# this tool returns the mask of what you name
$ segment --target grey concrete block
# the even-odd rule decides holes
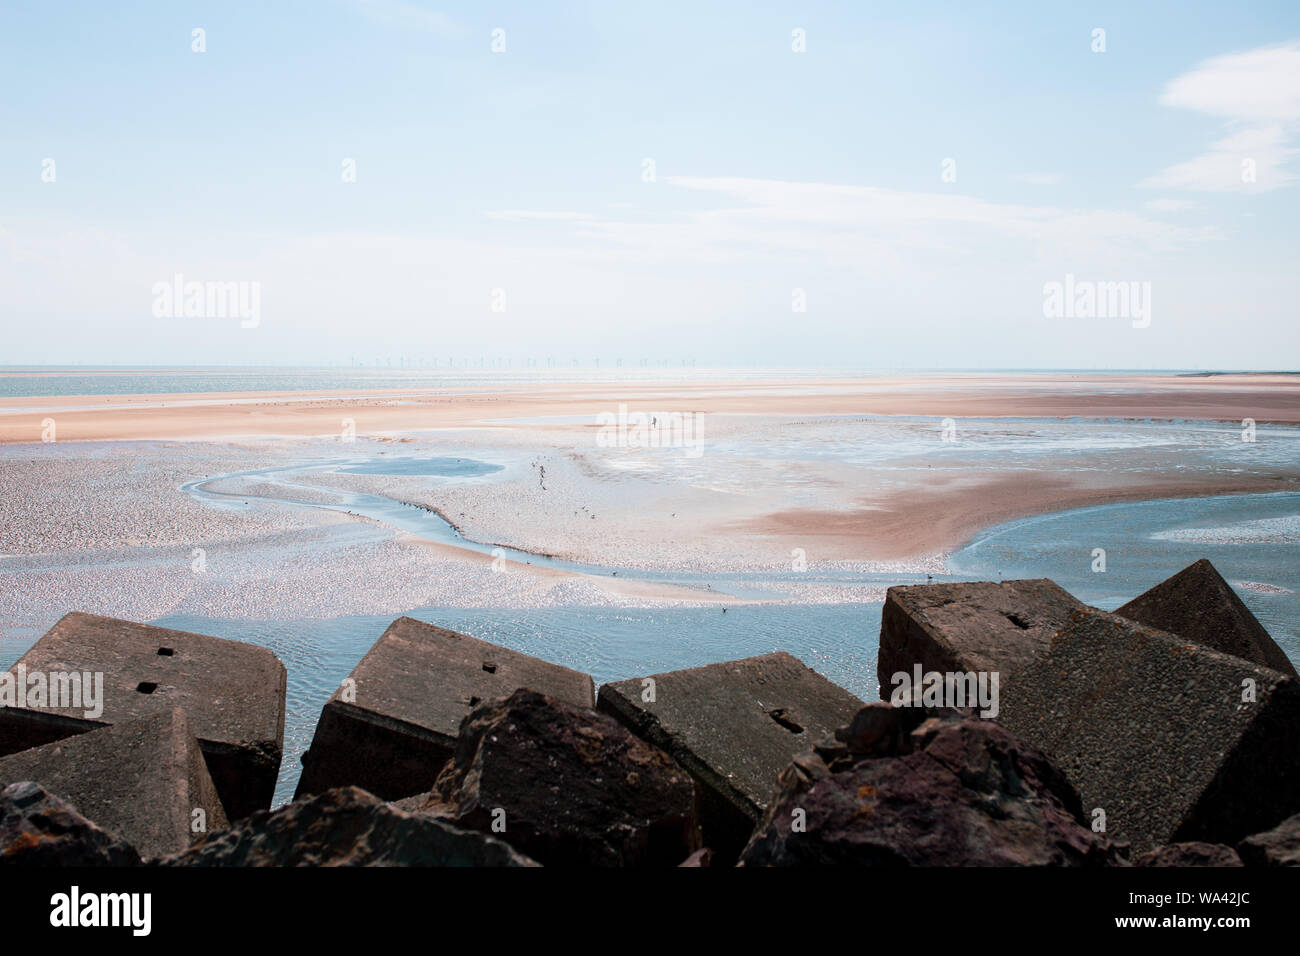
[[[1300,683],[1289,676],[1105,612],[1087,609],[1075,613],[1044,655],[1003,682],[999,721],[1053,758],[1079,791],[1087,819],[1104,810],[1108,835],[1129,840],[1138,854],[1159,845],[1195,841],[1230,845],[1300,809],[1300,763],[1295,759],[1300,730]]]
[[[877,669],[881,699],[889,700],[893,674],[903,672],[911,674],[916,663],[926,672],[997,672],[1001,677],[1029,664],[1046,648],[1055,634],[1083,604],[1047,578],[1000,582],[966,582],[890,587],[883,607]]]
[[[851,721],[863,702],[785,652],[776,653],[606,684],[600,688],[597,707],[673,757],[698,782],[700,813],[704,843],[726,860],[735,860],[776,790],[778,776],[794,758]]]
[[[99,826],[124,838],[146,858],[181,852],[205,832],[229,825],[200,749],[182,709],[172,709],[67,738],[0,759],[0,788],[23,780],[33,781],[72,804],[79,812]]]
[[[1114,613],[1142,624],[1296,677],[1296,669],[1284,652],[1207,559],[1201,559],[1119,608]]]
[[[269,649],[246,643],[75,612],[65,616],[18,661],[9,673],[42,674],[103,674],[102,714],[89,718],[85,706],[38,706],[0,707],[0,755],[10,754],[72,735],[181,707],[199,743],[227,814],[233,820],[270,805],[281,760],[283,742],[286,677],[284,666]]]
[[[578,706],[591,707],[595,697],[591,676],[465,635],[405,617],[395,620],[325,705],[305,762],[295,797],[321,793],[331,788],[355,785],[390,801],[429,791],[454,748],[462,720],[483,701],[510,696],[516,689],[527,688]]]

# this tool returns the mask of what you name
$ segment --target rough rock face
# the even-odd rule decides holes
[[[701,846],[692,778],[664,752],[638,738],[608,716],[527,690],[518,690],[507,698],[483,704],[463,721],[453,757],[436,781],[425,810],[484,833],[497,833],[512,845],[545,865],[677,865]]]
[[[1239,843],[1237,849],[1243,861],[1249,866],[1300,866],[1300,813],[1288,818],[1270,830],[1250,836]]]
[[[1076,786],[1090,815],[1098,808],[1105,813],[1107,833],[1130,842],[1138,853],[1168,843],[1199,841],[1232,845],[1300,808],[1300,763],[1295,760],[1296,727],[1300,725],[1300,682],[1281,673],[1092,608],[1077,612],[1034,664],[1003,683],[999,722],[1049,755]]]
[[[1121,849],[1083,824],[1079,798],[1062,773],[1042,754],[995,723],[953,710],[900,708],[879,702],[865,706],[836,738],[799,757],[780,776],[778,792],[741,858],[742,865],[982,866],[1122,865]]]
[[[1083,604],[1047,578],[996,582],[966,582],[889,587],[882,613],[877,670],[881,699],[889,701],[894,673],[911,673],[917,663],[923,671],[1000,673],[1004,682],[1011,673],[1030,664],[1049,644],[1054,635]]]
[[[11,783],[0,794],[0,865],[51,866],[128,866],[140,864],[140,857],[132,847],[117,836],[102,829],[82,816],[70,805],[32,781]]]
[[[275,811],[260,811],[229,829],[212,834],[183,853],[159,861],[161,865],[229,867],[256,866],[506,866],[536,866],[501,841],[480,833],[463,830],[431,817],[404,812],[353,786],[298,800]]]
[[[700,798],[700,814],[704,840],[724,865],[734,862],[766,807],[778,776],[793,758],[846,723],[864,702],[785,652],[780,652],[606,684],[599,689],[598,706],[638,736],[670,754],[696,781]]]
[[[1135,866],[1142,867],[1239,867],[1243,866],[1242,860],[1235,850],[1225,845],[1200,842],[1188,842],[1161,846],[1145,853],[1135,861]]]
[[[1174,576],[1157,585],[1115,611],[1117,615],[1295,677],[1300,676],[1287,656],[1208,560],[1200,559]]]

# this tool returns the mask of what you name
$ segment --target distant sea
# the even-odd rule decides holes
[[[250,367],[68,367],[0,366],[0,397],[52,397],[56,396],[342,390],[476,388],[615,382],[683,382],[846,379],[934,375],[1043,374],[1083,374],[1090,375],[1172,374],[1205,375],[1201,370],[1024,370],[968,369],[900,370],[822,367],[808,368],[755,366],[707,367],[660,362],[642,364],[638,361],[591,364],[540,364],[532,367],[445,359],[435,365],[296,368]]]

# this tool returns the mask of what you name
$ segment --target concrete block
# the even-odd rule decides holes
[[[270,805],[282,755],[286,682],[286,669],[270,650],[255,645],[81,613],[69,613],[35,644],[7,674],[11,686],[21,674],[30,683],[34,675],[43,675],[47,684],[58,674],[102,675],[102,712],[94,716],[82,699],[76,707],[51,697],[38,705],[29,698],[13,706],[0,706],[0,755],[6,755],[76,734],[181,707],[204,754],[210,774],[230,819],[236,819]]]
[[[20,781],[34,781],[71,804],[84,816],[126,840],[147,858],[182,852],[202,833],[229,825],[198,744],[181,709],[172,709],[70,737],[0,759],[0,788]]]
[[[1115,614],[1202,645],[1296,677],[1296,669],[1287,656],[1208,560],[1200,559],[1174,576],[1162,582],[1116,610]]]
[[[671,755],[697,781],[704,843],[729,862],[737,857],[776,790],[778,776],[794,758],[849,722],[863,702],[785,652],[775,653],[602,685],[596,705],[642,738]]]
[[[394,621],[325,705],[304,763],[296,797],[320,793],[331,788],[354,785],[390,801],[429,791],[454,748],[462,720],[484,701],[505,697],[523,687],[578,706],[593,707],[594,685],[591,676],[462,634],[404,617]]]
[[[1000,723],[1052,756],[1081,794],[1085,818],[1096,819],[1095,810],[1104,811],[1107,835],[1130,840],[1137,854],[1164,844],[1196,841],[1231,845],[1300,809],[1300,763],[1295,759],[1300,730],[1300,683],[1289,676],[1094,608],[1076,612],[1043,656],[1002,683]]]
[[[890,699],[892,675],[901,672],[911,673],[918,662],[924,672],[996,672],[1002,677],[1029,664],[1044,650],[1072,613],[1086,606],[1047,578],[997,582],[966,582],[890,587],[883,606],[877,672],[882,700]]]

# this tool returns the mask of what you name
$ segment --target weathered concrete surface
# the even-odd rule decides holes
[[[463,721],[453,757],[439,776],[423,810],[445,818],[455,825],[494,834],[545,866],[676,866],[701,846],[693,779],[662,750],[638,738],[615,720],[588,707],[578,707],[523,688],[507,698],[484,703]]]
[[[1000,582],[968,582],[889,587],[882,612],[877,672],[881,699],[889,701],[893,674],[912,671],[919,662],[923,671],[1000,673],[1000,680],[1031,663],[1047,646],[1072,613],[1085,606],[1049,579],[1031,579]]]
[[[592,707],[595,686],[588,675],[461,634],[405,617],[394,621],[325,705],[304,764],[296,796],[318,793],[334,787],[355,785],[390,801],[429,791],[441,768],[452,755],[462,720],[483,701],[506,697],[522,686],[579,706]]]
[[[1240,867],[1244,865],[1238,853],[1231,847],[1220,844],[1200,842],[1187,842],[1167,845],[1146,852],[1136,860],[1134,865],[1140,867]]]
[[[537,865],[501,841],[481,833],[461,829],[428,815],[407,813],[353,786],[297,800],[273,812],[261,811],[227,829],[213,834],[183,853],[158,862],[165,866],[236,867],[324,866],[333,867],[370,866],[457,867],[474,866],[509,867]]]
[[[602,685],[597,705],[642,738],[667,752],[698,782],[703,839],[724,864],[734,860],[766,808],[780,773],[795,756],[848,721],[863,702],[829,681],[786,652],[776,653]]]
[[[1252,866],[1300,866],[1300,813],[1287,818],[1271,829],[1246,838],[1237,845],[1238,853],[1246,864]]]
[[[1078,795],[1062,773],[1044,754],[997,724],[956,710],[900,707],[875,702],[864,707],[835,738],[796,758],[780,775],[778,790],[740,860],[744,866],[854,865],[859,866],[1087,866],[1124,865],[1121,848],[1085,825]]]
[[[1300,763],[1294,756],[1300,717],[1300,685],[1291,677],[1105,612],[1087,609],[1077,613],[1036,662],[1003,683],[1000,722],[1053,757],[1079,791],[1087,814],[1103,809],[1109,834],[1130,840],[1138,853],[1162,844],[1193,841],[1232,844],[1300,808]],[[1253,686],[1254,701],[1244,700]]]
[[[1296,669],[1287,656],[1208,560],[1201,559],[1116,610],[1115,614],[1211,648],[1296,677]]]
[[[81,815],[70,804],[30,781],[8,784],[0,794],[0,865],[67,867],[92,866],[132,866],[140,863],[140,856],[125,840],[102,829]]]
[[[105,726],[180,707],[185,710],[191,728],[200,743],[211,776],[228,816],[234,819],[270,805],[282,754],[286,681],[285,667],[270,650],[250,644],[75,612],[66,615],[17,662],[27,673],[86,672],[103,674],[103,713],[96,719],[87,719],[85,707],[0,707],[0,755],[6,755]]]
[[[0,786],[29,779],[67,801],[100,826],[123,837],[146,858],[177,853],[188,847],[197,834],[193,826],[215,829],[229,825],[200,749],[182,710],[173,709],[64,739],[0,759]]]

